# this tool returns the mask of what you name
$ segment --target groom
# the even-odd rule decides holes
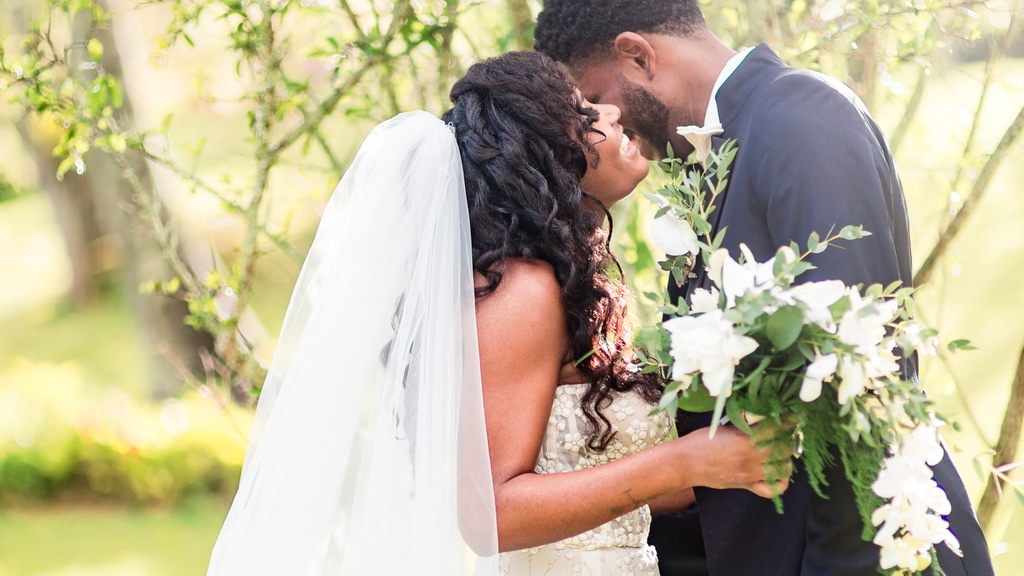
[[[620,123],[644,141],[641,148],[649,158],[659,156],[670,142],[677,156],[684,157],[694,148],[676,127],[715,134],[712,145],[734,138],[739,145],[727,188],[714,213],[716,230],[727,229],[724,244],[737,257],[739,243],[746,243],[759,261],[771,257],[777,248],[794,240],[803,245],[813,230],[823,236],[846,225],[859,224],[873,235],[812,257],[813,268],[801,280],[841,279],[848,284],[912,283],[908,220],[901,186],[888,146],[863,104],[844,84],[821,74],[787,67],[766,45],[738,53],[723,44],[709,29],[695,0],[546,0],[535,29],[536,49],[568,65],[590,102],[617,105],[622,111]],[[862,522],[850,486],[838,465],[827,472],[826,500],[815,495],[798,463],[791,488],[783,495],[785,514],[777,514],[771,502],[741,490],[696,489],[707,566],[693,568],[686,515],[659,515],[652,525],[651,542],[657,546],[664,575],[761,576],[878,575],[879,547],[861,539]],[[961,560],[940,543],[937,547],[941,568],[949,575],[993,575],[986,544],[957,471],[947,456],[933,471],[937,482],[945,489],[954,509],[948,519],[965,552]],[[689,415],[680,421],[680,432],[707,424],[708,415]],[[702,270],[675,297],[709,284]],[[916,365],[908,360],[903,375],[916,378]]]

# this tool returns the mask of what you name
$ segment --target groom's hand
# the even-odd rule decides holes
[[[788,487],[793,470],[792,459],[794,455],[799,453],[798,446],[799,442],[797,422],[791,421],[785,421],[778,423],[767,420],[763,420],[751,427],[752,431],[751,442],[760,448],[767,451],[764,465],[766,474],[762,485],[758,488],[768,488],[767,493],[763,490],[754,492],[765,497],[774,497],[782,494]]]
[[[792,445],[788,448],[772,448],[767,445],[758,445],[758,438],[765,434],[770,434],[769,438],[775,437],[778,432],[759,425],[754,428],[762,430],[752,437],[732,426],[719,426],[714,436],[710,436],[707,427],[688,434],[685,439],[706,444],[699,449],[704,456],[696,485],[720,489],[742,488],[766,498],[783,493],[787,489],[792,471]]]

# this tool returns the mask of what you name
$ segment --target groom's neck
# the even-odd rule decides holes
[[[658,53],[658,75],[663,76],[661,84],[665,87],[662,100],[669,108],[674,109],[687,124],[702,125],[708,104],[715,82],[728,61],[735,55],[736,51],[727,46],[709,30],[686,37],[667,36],[661,35],[651,37],[652,45]]]

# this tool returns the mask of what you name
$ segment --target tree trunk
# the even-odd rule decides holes
[[[857,39],[857,49],[855,54],[850,57],[849,64],[850,81],[853,87],[869,111],[874,112],[879,50],[877,44],[877,31],[870,27]]]
[[[93,216],[106,233],[104,237],[112,239],[110,249],[119,256],[117,270],[121,286],[149,350],[173,358],[173,362],[161,357],[151,362],[150,390],[152,396],[158,398],[176,395],[182,391],[183,375],[176,372],[175,365],[184,367],[195,374],[204,374],[198,351],[202,349],[213,350],[213,341],[209,334],[198,332],[183,323],[188,310],[185,302],[163,296],[139,293],[139,285],[146,280],[170,280],[171,274],[158,243],[145,232],[145,228],[126,208],[132,205],[133,191],[123,176],[123,170],[110,155],[95,150],[86,155],[86,171],[79,178],[93,201]],[[99,29],[92,32],[104,47],[101,65],[106,73],[120,80],[124,77],[113,29]],[[152,188],[153,184],[147,163],[140,155],[130,150],[125,153],[133,170],[146,187]],[[118,123],[124,132],[133,126],[133,110],[129,96],[126,91],[123,96],[123,107],[118,112]],[[82,40],[92,25],[88,13],[80,12],[73,26],[74,40]],[[96,0],[103,10],[109,9],[106,0]]]
[[[50,129],[35,117],[27,117],[16,124],[22,142],[37,167],[39,187],[50,201],[63,238],[65,249],[71,265],[71,285],[69,299],[74,308],[81,309],[94,303],[99,299],[104,283],[101,278],[105,265],[110,265],[116,255],[110,253],[110,244],[104,241],[108,236],[96,217],[95,201],[87,179],[71,170],[60,183],[56,177],[59,161],[51,152],[56,144],[56,128]]]

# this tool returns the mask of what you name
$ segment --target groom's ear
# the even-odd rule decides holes
[[[650,43],[642,35],[627,31],[619,34],[614,40],[614,49],[617,65],[624,74],[635,77],[639,75],[645,76],[648,81],[653,80],[656,73],[657,63],[656,53]]]

